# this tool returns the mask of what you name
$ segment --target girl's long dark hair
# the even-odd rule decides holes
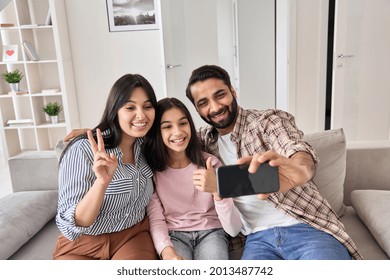
[[[92,132],[96,141],[96,129],[100,129],[103,133],[104,143],[106,148],[114,148],[120,145],[122,137],[122,131],[119,124],[118,115],[118,111],[128,102],[135,88],[143,88],[145,91],[153,107],[156,108],[157,104],[156,96],[152,86],[144,77],[138,74],[125,74],[114,83],[110,91],[100,123],[92,130]],[[62,153],[60,159],[60,163],[64,154],[71,145],[77,140],[81,138],[87,138],[87,134],[86,133],[74,138],[67,146]]]
[[[178,108],[183,112],[189,121],[191,133],[191,138],[185,151],[187,156],[191,162],[201,167],[205,167],[206,166],[202,151],[201,144],[197,134],[193,120],[189,111],[185,105],[179,100],[175,98],[164,98],[157,102],[155,121],[144,142],[144,154],[149,165],[153,171],[164,171],[168,166],[169,159],[167,149],[164,144],[162,139],[160,126],[162,117],[165,112],[173,108]]]

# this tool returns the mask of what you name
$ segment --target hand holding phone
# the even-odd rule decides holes
[[[223,198],[257,194],[270,193],[279,191],[279,176],[278,167],[270,166],[267,161],[259,166],[258,170],[253,174],[248,172],[249,164],[237,165],[228,165],[219,167],[216,171],[218,192],[219,196]]]

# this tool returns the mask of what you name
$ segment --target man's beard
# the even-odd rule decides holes
[[[226,106],[217,112],[212,114],[207,114],[207,118],[202,116],[201,117],[204,121],[210,125],[211,125],[218,129],[224,129],[228,127],[234,122],[237,115],[238,107],[237,101],[234,97],[233,100],[231,104],[231,111],[229,107],[230,106]],[[212,117],[217,115],[225,111],[226,109],[229,113],[227,119],[224,120],[220,122],[214,122],[212,121]]]

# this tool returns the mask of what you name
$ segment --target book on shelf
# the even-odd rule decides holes
[[[29,92],[25,90],[26,91],[14,91],[7,93],[10,95],[25,95],[29,93]]]
[[[35,49],[31,43],[32,42],[27,41],[23,41],[22,44],[26,53],[30,60],[35,61],[39,60],[40,59]]]
[[[14,27],[14,24],[12,23],[0,23],[0,27]]]
[[[19,26],[23,29],[26,29],[33,28],[38,26],[38,24],[35,24],[32,23],[28,24],[24,24]]]
[[[33,120],[31,119],[19,119],[17,120],[9,120],[7,121],[7,125],[12,127],[17,126],[33,125]]]
[[[60,89],[58,88],[52,88],[50,89],[42,89],[42,94],[54,94],[60,92]]]

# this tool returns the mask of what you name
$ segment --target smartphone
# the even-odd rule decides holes
[[[266,193],[270,193],[279,191],[279,176],[278,167],[270,166],[267,161],[259,166],[257,172],[253,174],[248,172],[249,164],[239,165],[229,165],[218,167],[216,171],[218,192],[219,196],[223,198],[257,194]]]

